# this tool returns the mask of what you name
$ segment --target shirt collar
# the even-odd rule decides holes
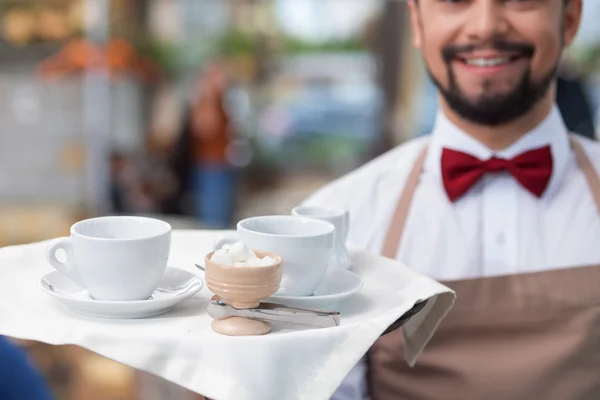
[[[438,111],[424,167],[425,171],[441,174],[441,156],[443,147],[467,153],[480,159],[486,160],[495,155],[504,158],[511,158],[526,151],[545,146],[550,144],[553,160],[553,173],[548,188],[544,193],[543,198],[550,197],[556,190],[572,156],[570,146],[568,131],[556,104],[546,118],[535,128],[522,137],[516,142],[507,148],[500,151],[493,151],[460,129],[447,118],[442,111]]]

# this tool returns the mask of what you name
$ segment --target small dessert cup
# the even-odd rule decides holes
[[[257,257],[262,258],[269,256],[276,260],[275,264],[268,266],[231,266],[218,264],[211,261],[213,251],[205,257],[205,280],[208,288],[222,299],[222,301],[237,309],[248,309],[258,307],[261,299],[271,296],[279,290],[282,276],[281,257],[272,253],[254,250]],[[222,334],[233,336],[258,335],[270,332],[271,326],[266,322],[236,316],[221,320],[213,320],[211,327],[215,331]]]

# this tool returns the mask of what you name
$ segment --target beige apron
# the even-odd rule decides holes
[[[443,283],[457,292],[457,299],[454,307],[439,328],[414,368],[409,368],[403,359],[403,338],[400,330],[378,339],[368,354],[369,370],[369,389],[372,400],[443,400],[450,399],[473,400],[581,400],[600,400],[600,265],[504,276],[462,280]],[[386,237],[382,254],[387,257],[395,258],[413,195],[417,186],[427,151],[425,148],[416,163],[399,201]],[[580,167],[585,176],[600,214],[600,179],[580,144],[572,140],[573,149]]]

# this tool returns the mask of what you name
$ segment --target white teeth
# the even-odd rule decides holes
[[[479,58],[467,59],[465,60],[467,64],[479,67],[491,67],[501,65],[509,62],[511,58],[507,57],[498,57],[496,58]]]

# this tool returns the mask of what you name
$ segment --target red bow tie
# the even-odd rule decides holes
[[[525,188],[533,194],[539,197],[543,194],[547,187],[552,173],[553,163],[550,146],[528,151],[509,160],[493,157],[484,162],[466,153],[444,148],[442,153],[441,164],[443,183],[450,200],[453,202],[464,194],[486,173],[495,173],[507,171]]]

